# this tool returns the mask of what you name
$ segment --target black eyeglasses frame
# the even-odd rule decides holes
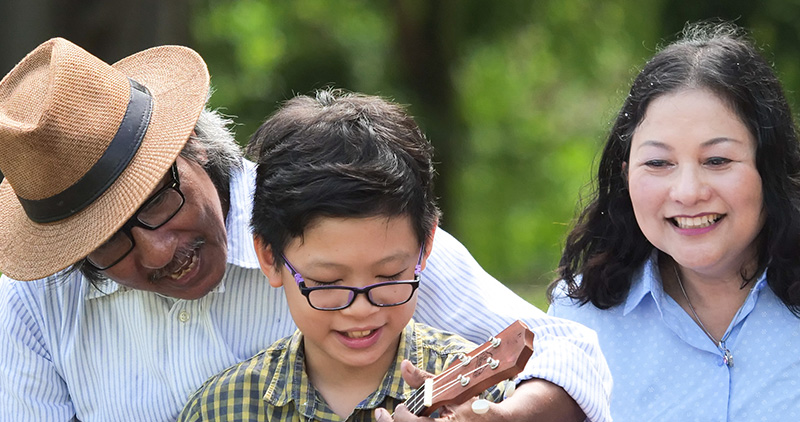
[[[182,208],[185,203],[185,196],[180,189],[180,180],[176,162],[171,165],[171,180],[148,198],[136,211],[117,232],[110,237],[109,241],[113,239],[120,233],[124,235],[128,238],[130,245],[124,253],[110,264],[102,266],[93,261],[90,254],[86,258],[87,262],[92,265],[95,269],[102,271],[112,267],[121,261],[135,248],[136,244],[131,232],[134,227],[141,227],[148,230],[155,230],[161,227],[170,221]],[[163,221],[156,225],[152,225],[139,219],[139,215],[151,205],[160,199],[161,195],[170,190],[175,190],[181,198],[180,205]]]

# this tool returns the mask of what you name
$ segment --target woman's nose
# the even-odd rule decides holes
[[[676,173],[670,192],[671,199],[685,205],[691,205],[709,199],[711,191],[703,174],[702,169],[692,166],[681,166]]]

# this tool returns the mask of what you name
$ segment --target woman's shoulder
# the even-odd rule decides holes
[[[567,284],[563,280],[558,282],[551,292],[551,301],[547,313],[552,316],[578,322],[591,327],[599,321],[615,318],[626,306],[627,300],[623,300],[620,304],[606,308],[600,308],[596,306],[589,299],[585,300],[574,297],[570,294],[570,290]],[[575,279],[579,283],[581,279]]]
[[[601,280],[596,280],[591,285],[591,280],[587,281],[591,291],[600,291],[596,288],[613,284],[626,287],[622,293],[623,297],[619,304],[608,309],[624,307],[629,300],[639,300],[644,293],[650,292],[655,288],[660,288],[660,282],[657,275],[657,254],[652,254],[625,276],[625,280]],[[561,316],[552,312],[562,309],[574,309],[580,312],[587,312],[592,309],[602,311],[592,304],[592,296],[590,295],[585,299],[576,298],[573,294],[584,282],[583,274],[574,275],[574,280],[568,283],[565,279],[559,280],[551,290],[551,306],[548,312],[552,315]],[[603,292],[609,293],[607,289]]]
[[[556,282],[555,283],[550,292],[551,303],[547,313],[556,316],[561,316],[554,313],[558,310],[566,309],[579,308],[584,307],[582,301],[571,296],[570,292],[579,287],[582,281],[581,275],[576,275],[573,283],[567,283],[567,281],[562,279]]]

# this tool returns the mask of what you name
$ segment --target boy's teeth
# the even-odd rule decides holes
[[[369,330],[364,330],[366,331],[356,331],[346,332],[346,336],[350,338],[362,338],[367,336],[373,331]]]
[[[717,214],[710,214],[697,217],[674,217],[676,225],[680,228],[687,229],[691,229],[702,228],[707,227],[713,224],[721,218],[721,215]]]

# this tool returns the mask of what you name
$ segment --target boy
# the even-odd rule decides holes
[[[394,409],[412,391],[401,379],[400,363],[404,358],[430,373],[440,373],[460,353],[469,351],[475,346],[460,337],[413,322],[419,276],[429,254],[439,214],[433,191],[432,148],[411,117],[400,107],[376,97],[320,90],[314,99],[303,95],[290,100],[255,133],[249,150],[258,160],[252,227],[259,262],[272,287],[282,287],[298,332],[276,342],[268,349],[210,379],[190,399],[178,420],[373,420],[376,407]],[[500,400],[503,387],[490,388],[489,399]]]

